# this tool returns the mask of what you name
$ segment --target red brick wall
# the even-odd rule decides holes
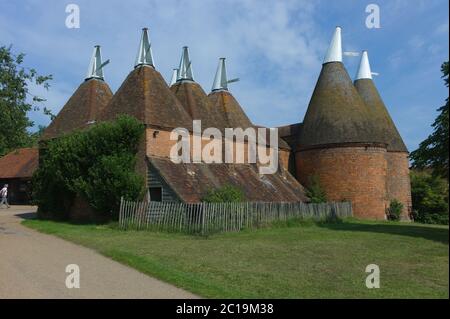
[[[328,200],[333,201],[351,200],[353,208],[353,213],[355,217],[382,220],[386,218],[386,207],[387,203],[386,194],[386,176],[387,172],[386,149],[378,147],[342,147],[338,148],[332,148],[308,150],[302,151],[296,153],[296,160],[297,178],[303,185],[307,186],[311,176],[317,176],[322,186],[327,194]]]
[[[387,166],[387,188],[388,200],[396,199],[403,203],[404,209],[402,219],[409,220],[409,214],[412,208],[411,190],[409,168],[408,153],[402,152],[386,152]]]
[[[145,143],[146,147],[146,155],[151,156],[164,157],[169,158],[171,149],[178,141],[170,140],[170,132],[165,130],[159,130],[151,128],[147,128],[146,133],[146,139]],[[244,162],[248,164],[248,149],[249,147],[247,143],[237,142],[233,142],[234,146],[233,159],[236,163],[236,155],[238,147],[243,149],[244,153]],[[290,151],[282,149],[278,150],[279,161],[279,165],[287,170],[289,163],[289,157]],[[191,161],[193,160],[193,138],[192,133],[190,133]],[[210,139],[201,139],[202,149],[210,142]],[[258,146],[261,152],[267,152],[268,148],[265,146]],[[222,151],[225,152],[225,147],[222,143]],[[222,160],[224,160],[223,153],[222,155]]]

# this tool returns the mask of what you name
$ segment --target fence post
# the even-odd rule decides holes
[[[124,196],[121,196],[119,210],[119,229],[123,228],[122,227],[121,225],[122,219],[121,217],[122,213],[123,197]]]
[[[204,203],[200,203],[201,210],[200,208],[202,221],[201,228],[201,234],[204,235],[205,221],[205,214]]]

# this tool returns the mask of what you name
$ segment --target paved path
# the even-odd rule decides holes
[[[16,206],[9,209],[0,209],[0,298],[197,298],[193,294],[143,274],[133,269],[102,256],[90,249],[73,244],[56,237],[40,233],[23,226],[19,223],[24,219],[31,216],[35,212],[35,207]],[[67,289],[65,284],[67,273],[65,272],[67,264],[77,264],[80,269],[80,288]]]

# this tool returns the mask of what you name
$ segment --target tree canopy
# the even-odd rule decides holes
[[[422,169],[427,168],[432,169],[433,173],[442,177],[449,178],[449,98],[446,99],[446,104],[438,109],[439,114],[432,126],[434,130],[432,134],[420,144],[419,148],[411,153],[410,158],[411,158],[413,167]],[[446,86],[449,87],[449,62],[444,62],[441,68],[444,80]]]
[[[33,145],[36,140],[36,133],[31,133],[27,130],[35,125],[28,117],[27,113],[32,110],[40,110],[51,117],[53,116],[50,110],[41,104],[47,100],[43,98],[32,94],[30,88],[31,85],[42,86],[46,89],[50,88],[49,82],[53,77],[50,75],[40,75],[35,69],[29,68],[23,66],[25,54],[21,53],[16,55],[12,52],[11,46],[0,46],[0,152],[0,156],[14,149]]]
[[[33,177],[33,198],[39,207],[38,216],[45,218],[68,219],[76,196],[81,198],[98,213],[96,217],[103,219],[117,218],[121,196],[128,200],[141,200],[144,195],[144,177],[136,173],[135,169],[138,147],[144,132],[144,125],[131,116],[121,116],[116,121],[99,123],[83,131],[76,131],[53,140],[49,140],[41,152],[40,165]]]

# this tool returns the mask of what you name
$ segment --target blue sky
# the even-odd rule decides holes
[[[84,79],[94,44],[101,44],[104,59],[111,59],[111,63],[104,69],[106,80],[114,93],[132,69],[142,27],[149,27],[157,70],[169,81],[172,69],[178,65],[182,46],[189,45],[196,80],[209,93],[219,57],[226,57],[229,78],[239,77],[241,81],[230,85],[230,89],[254,123],[269,126],[277,126],[302,121],[321,68],[321,63],[335,26],[340,25],[343,29],[343,46],[345,51],[368,50],[373,71],[380,74],[374,80],[409,149],[414,150],[431,131],[431,124],[436,116],[436,109],[443,104],[448,92],[441,79],[440,66],[448,57],[448,35],[449,31],[448,0],[342,0],[338,1],[322,0],[272,1],[253,0],[243,1],[231,0],[149,1],[66,1],[36,0],[14,1],[0,0],[0,45],[13,44],[13,51],[26,53],[26,64],[44,74],[52,74],[54,79],[48,92],[35,87],[32,92],[47,97],[46,106],[57,112]],[[80,6],[80,29],[68,29],[65,25],[66,15],[65,8],[70,2]],[[380,7],[381,29],[366,29],[366,6],[373,3]],[[359,58],[346,57],[344,62],[351,77],[355,75]],[[30,116],[37,124],[48,125],[49,119],[42,114],[31,112]]]

